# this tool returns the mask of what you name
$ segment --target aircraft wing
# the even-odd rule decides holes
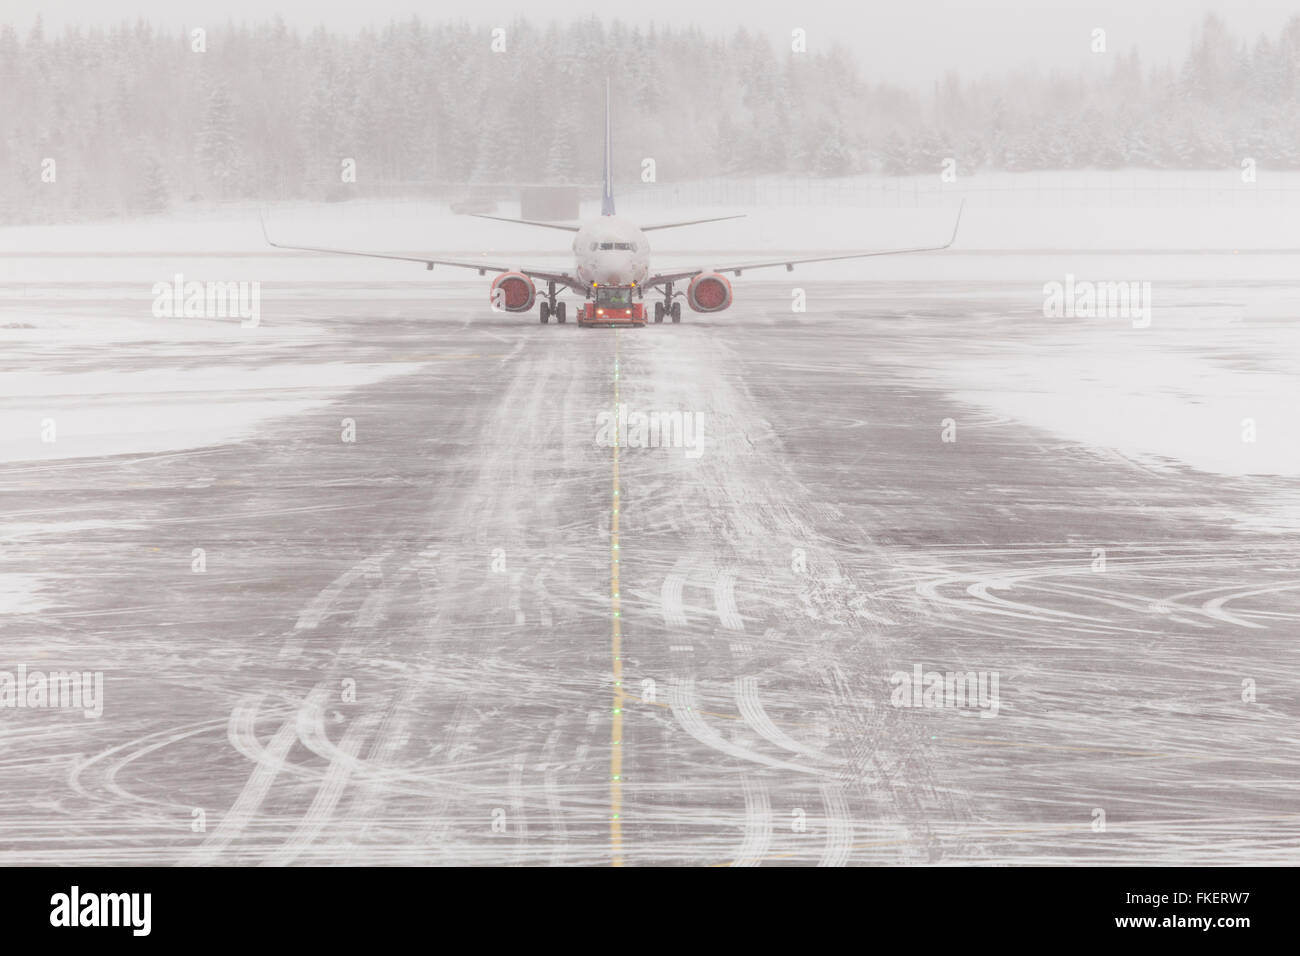
[[[269,237],[263,220],[262,227],[265,239],[272,247],[290,250],[386,259],[423,263],[429,271],[438,265],[475,269],[481,276],[489,272],[500,273],[517,271],[531,278],[567,286],[577,291],[585,291],[585,287],[575,277],[568,273],[525,269],[470,260],[455,260],[332,248],[290,245],[276,242]]]
[[[710,269],[703,268],[679,272],[653,275],[642,284],[644,288],[691,278],[704,272],[730,273],[739,277],[745,270],[782,266],[788,271],[793,271],[794,265],[801,264],[936,251],[942,251],[952,246],[955,242],[964,205],[964,200],[959,209],[951,237],[945,244],[935,246],[908,248],[802,258],[788,258],[751,263],[720,266]]]

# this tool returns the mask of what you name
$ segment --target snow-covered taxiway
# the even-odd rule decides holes
[[[1294,416],[1300,286],[1286,281],[1161,281],[1152,322],[1043,318],[1041,285],[1057,268],[987,282],[961,273],[1004,268],[996,256],[909,262],[915,280],[852,282],[805,278],[808,312],[792,313],[790,283],[745,283],[731,312],[638,331],[583,331],[490,312],[483,287],[391,272],[323,281],[319,261],[291,259],[296,279],[263,281],[262,323],[151,317],[147,283],[199,265],[116,263],[122,285],[69,282],[34,266],[0,303],[0,604],[5,670],[103,672],[103,714],[20,706],[0,709],[6,784],[0,800],[0,862],[21,863],[526,863],[531,864],[1260,863],[1294,861],[1300,830],[1296,801],[1300,518]],[[901,705],[899,673],[995,674],[997,707]],[[697,448],[602,441],[601,415],[618,409],[695,415]]]

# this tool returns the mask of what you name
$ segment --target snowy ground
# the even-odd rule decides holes
[[[1300,476],[1300,441],[1293,421],[1300,371],[1300,287],[1227,290],[1170,284],[1165,302],[1154,311],[1151,328],[1135,329],[1127,319],[1054,320],[1028,315],[1020,329],[1006,331],[1003,315],[971,316],[996,333],[996,339],[923,371],[919,378],[952,390],[956,398],[1087,445],[1111,448],[1145,464],[1179,463],[1218,474]],[[1253,422],[1253,434],[1244,439],[1246,421]]]
[[[830,281],[798,272],[775,281],[737,280],[733,311],[634,332],[588,331],[491,313],[483,285],[402,265],[254,255],[234,223],[206,246],[122,235],[119,258],[0,256],[0,365],[0,669],[103,670],[105,716],[37,709],[0,710],[12,774],[0,807],[0,858],[6,862],[416,862],[647,863],[1286,862],[1298,849],[1293,779],[1299,674],[1290,662],[1300,591],[1297,441],[1293,422],[1300,283],[1242,274],[1273,256],[1167,255],[1168,275],[1134,273],[1158,281],[1151,328],[1116,319],[1044,319],[1042,284],[1098,259],[1072,254],[899,259]],[[174,274],[263,282],[262,324],[152,317],[148,287]],[[892,706],[889,676],[913,669],[999,673],[999,715]],[[598,446],[597,415],[617,404],[705,416],[704,452]],[[64,234],[46,244],[88,254],[103,237]],[[915,220],[916,235],[944,229],[949,209]],[[790,312],[793,279],[808,295],[808,312]],[[8,230],[3,245],[53,250]],[[41,441],[42,420],[55,420],[57,441]]]

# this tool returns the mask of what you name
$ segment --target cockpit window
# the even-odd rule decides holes
[[[624,242],[601,242],[598,247],[602,250],[624,250],[635,251],[635,244]],[[592,248],[595,249],[594,243]]]

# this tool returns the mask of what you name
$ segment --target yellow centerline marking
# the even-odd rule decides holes
[[[611,461],[612,473],[610,530],[611,652],[614,687],[611,726],[610,777],[610,845],[612,866],[623,867],[622,810],[622,751],[625,698],[622,679],[619,522],[620,510],[620,455],[617,411],[620,400],[620,368],[618,342],[619,331],[615,328],[614,397],[615,426]],[[1184,757],[1214,759],[1213,755],[1169,754],[1116,750],[1112,748],[1021,744],[1006,740],[948,737],[950,741],[1043,748],[1047,749],[1110,752],[1125,756],[1154,757]],[[1036,832],[1068,831],[1091,824],[1048,824],[989,831],[981,836],[1017,835]],[[856,842],[850,845],[850,850],[907,844],[915,838]],[[760,859],[773,860],[800,857],[803,853],[775,853],[765,855]],[[739,719],[734,715],[703,712],[712,716]],[[734,860],[712,865],[730,867]]]
[[[622,845],[622,752],[624,697],[622,681],[621,644],[621,608],[619,578],[619,513],[620,509],[619,442],[617,419],[617,409],[619,402],[619,383],[618,330],[614,330],[615,340],[614,384],[615,425],[612,461],[612,472],[610,566],[612,625],[611,648],[614,687],[611,729],[610,776],[610,828],[611,866],[623,866]]]

